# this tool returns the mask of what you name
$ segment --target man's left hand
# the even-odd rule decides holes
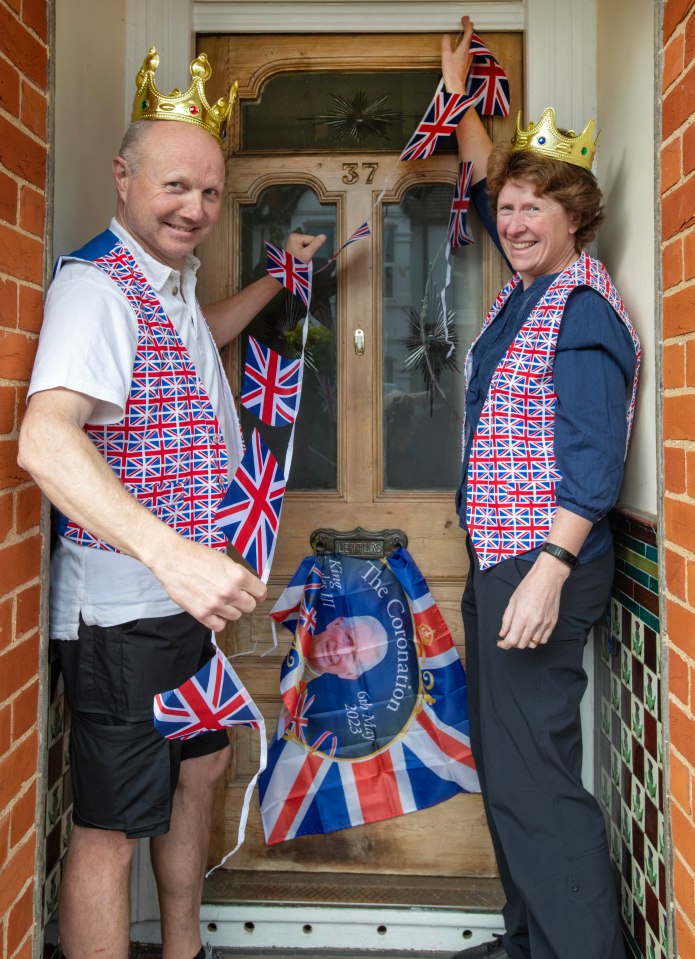
[[[316,235],[307,235],[296,233],[290,233],[287,238],[286,249],[291,254],[305,263],[309,262],[326,241],[326,236],[322,234]]]

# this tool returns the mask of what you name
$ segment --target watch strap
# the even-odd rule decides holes
[[[549,553],[567,565],[573,570],[579,565],[578,557],[566,549],[550,542],[546,542],[541,546],[541,551]]]

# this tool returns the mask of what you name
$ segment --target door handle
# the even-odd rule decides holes
[[[354,333],[354,346],[356,355],[360,356],[364,355],[365,349],[365,335],[363,329],[356,329]]]

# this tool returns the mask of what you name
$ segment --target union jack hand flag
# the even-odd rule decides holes
[[[302,359],[286,359],[254,338],[250,336],[247,353],[241,399],[242,405],[254,413],[265,423],[272,426],[282,426],[293,423],[296,417],[301,391]]]
[[[263,441],[258,431],[254,430],[246,452],[214,517],[214,521],[223,531],[232,545],[253,567],[265,583],[270,569],[278,530],[286,480],[275,458]]]
[[[507,116],[509,112],[510,92],[508,79],[504,70],[482,41],[478,35],[474,33],[472,38],[470,50],[475,55],[469,74],[466,94],[473,100],[473,104],[481,115]]]
[[[400,156],[401,161],[425,159],[432,154],[440,142],[454,132],[459,122],[468,108],[472,105],[472,100],[464,94],[447,94],[441,84],[414,133]]]
[[[207,731],[214,731],[237,725],[246,725],[259,729],[262,721],[258,710],[238,676],[220,650],[216,649],[214,657],[194,675],[179,687],[156,695],[153,707],[155,728],[167,739],[189,739]]]
[[[312,262],[305,263],[300,260],[284,249],[280,249],[272,244],[266,243],[268,253],[267,266],[267,272],[276,279],[287,289],[299,298],[308,310],[311,296],[312,276]]]
[[[466,223],[467,213],[470,201],[470,190],[473,162],[460,162],[459,168],[448,228],[448,238],[452,248],[456,248],[473,243],[475,239],[467,232]]]

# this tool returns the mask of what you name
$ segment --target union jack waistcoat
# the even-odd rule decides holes
[[[604,266],[584,252],[578,260],[555,279],[524,324],[494,373],[473,441],[467,471],[466,525],[482,569],[538,547],[546,540],[556,512],[555,485],[561,478],[554,458],[554,423],[556,398],[553,380],[553,364],[561,320],[568,296],[576,287],[589,286],[605,298],[625,325],[633,341],[636,355],[636,366],[630,401],[626,407],[628,441],[632,425],[641,356],[640,344],[621,299]],[[466,379],[468,383],[472,365],[471,352],[480,335],[492,323],[519,282],[521,277],[517,273],[498,296],[466,358]]]
[[[228,453],[217,417],[187,349],[129,250],[109,229],[65,260],[91,261],[115,283],[127,299],[137,321],[137,346],[130,390],[123,419],[119,423],[104,425],[85,424],[84,431],[127,490],[143,505],[182,536],[213,548],[225,550],[226,538],[211,520],[226,490]],[[116,552],[116,549],[66,517],[58,515],[57,532],[80,545]]]

